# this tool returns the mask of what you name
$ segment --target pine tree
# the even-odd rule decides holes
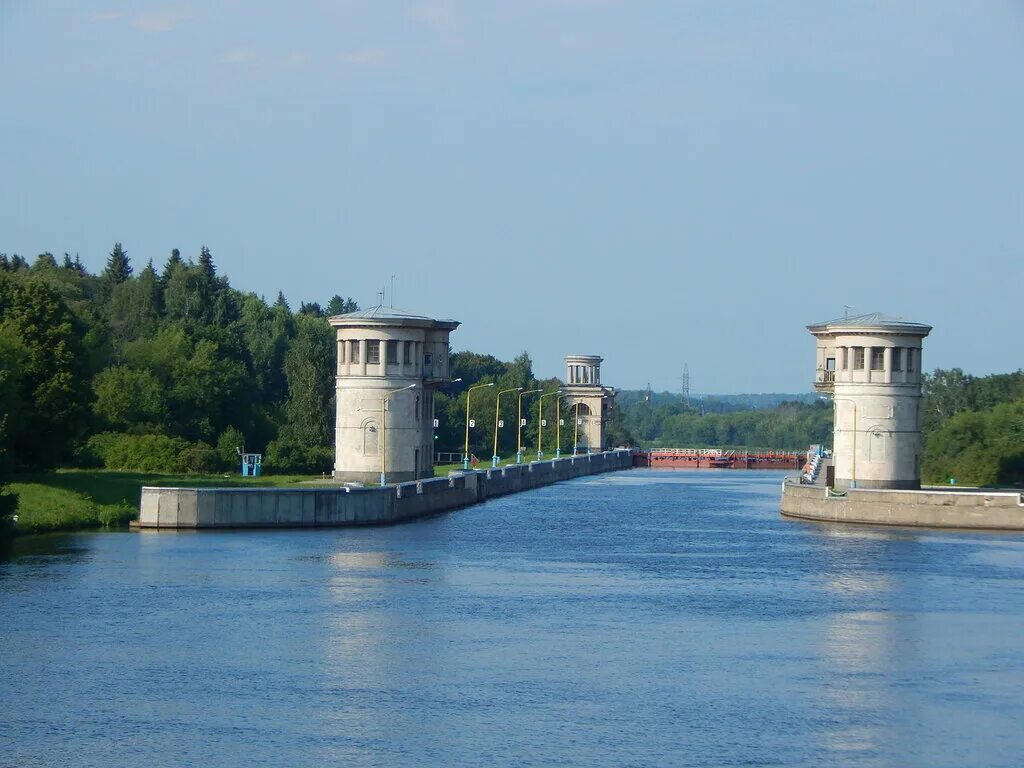
[[[274,306],[280,308],[282,307],[290,311],[290,306],[287,301],[282,291],[279,290],[278,296]]]
[[[10,262],[8,258],[6,253],[0,253],[0,271],[7,272],[5,271],[10,271],[11,267]]]
[[[123,248],[120,242],[117,242],[109,256],[105,270],[103,274],[103,279],[111,286],[123,283],[129,279],[133,272],[127,253]]]
[[[160,280],[162,284],[166,284],[174,269],[178,265],[182,263],[179,249],[173,248],[170,256],[164,267]]]
[[[199,259],[199,265],[203,274],[208,280],[213,281],[216,276],[216,271],[210,250],[204,244],[201,248]]]

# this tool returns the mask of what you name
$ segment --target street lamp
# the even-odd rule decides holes
[[[500,398],[502,394],[519,391],[523,391],[523,387],[518,387],[499,391],[497,394],[495,410],[494,442],[492,460],[492,468],[497,467],[499,457],[497,453],[498,443],[499,416],[500,412]]]
[[[543,455],[542,448],[542,431],[543,427],[542,406],[544,398],[563,394],[562,390],[557,390],[540,395],[538,402],[538,433],[537,456],[538,461],[542,459]]]
[[[856,401],[846,398],[833,398],[834,403],[842,401],[850,403],[853,407],[853,434],[851,476],[850,488],[856,489],[857,485],[856,474],[857,426],[857,405]],[[836,414],[834,408],[834,424],[836,420]]]
[[[522,413],[522,397],[528,394],[542,392],[542,389],[534,389],[521,392],[518,397],[518,427],[516,464],[522,463],[522,428],[523,424]]]
[[[414,383],[407,386],[396,389],[386,393],[382,401],[382,422],[381,439],[382,447],[381,454],[382,460],[380,478],[380,486],[386,485],[386,464],[387,442],[386,423],[390,399],[392,395],[402,391],[415,388],[418,384]]]
[[[571,393],[560,390],[560,396],[556,400],[556,458],[560,458],[560,429],[561,425],[560,408],[561,399],[570,396]]]
[[[471,393],[474,389],[489,387],[494,386],[494,382],[484,384],[480,384],[472,386],[467,389],[466,417],[465,428],[465,441],[463,466],[464,470],[468,470],[469,466],[469,421]]]

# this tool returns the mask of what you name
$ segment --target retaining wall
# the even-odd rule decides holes
[[[829,496],[824,486],[802,485],[787,478],[782,487],[781,511],[784,516],[818,521],[923,527],[1004,530],[1024,530],[1024,494],[1012,491],[903,490],[850,489],[841,497]]]
[[[146,487],[142,489],[138,527],[164,529],[274,527],[290,528],[380,524],[390,524],[464,507],[490,498],[531,489],[576,477],[632,468],[632,453],[628,450],[619,450],[492,469],[453,473],[447,477],[414,481],[378,488],[325,487],[299,488],[168,488]]]

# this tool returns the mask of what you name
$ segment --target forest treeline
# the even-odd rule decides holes
[[[333,451],[335,343],[327,317],[357,310],[354,300],[334,294],[325,304],[301,302],[294,310],[280,291],[273,301],[235,289],[217,270],[211,250],[203,246],[194,261],[173,250],[159,269],[150,261],[137,271],[122,244],[115,244],[101,273],[91,274],[77,257],[40,254],[33,262],[0,254],[0,488],[14,474],[68,466],[182,473],[236,469],[238,447],[264,453],[267,471],[316,474],[332,469]],[[1024,480],[1024,378],[1023,372],[976,378],[955,369],[926,376],[923,408],[925,481],[943,482],[952,477],[965,484],[1018,483]],[[606,434],[613,445],[795,449],[831,441],[831,405],[827,402],[788,402],[769,408],[708,413],[678,400],[624,395],[612,408]],[[473,391],[471,451],[484,460],[493,452],[495,401],[499,391],[513,389],[553,391],[563,384],[558,378],[538,379],[525,352],[508,363],[486,354],[463,352],[452,355],[452,376],[463,378],[436,397],[436,449],[459,452],[463,446],[467,389],[474,384],[493,381],[496,386]],[[518,441],[518,391],[502,395],[498,452],[504,457],[515,453]],[[524,397],[522,442],[528,455],[536,450],[538,422],[536,393]],[[544,451],[550,456],[556,448],[556,397],[544,400]],[[562,449],[571,451],[573,418],[563,411]],[[0,515],[13,509],[12,497],[0,493]]]
[[[976,377],[955,368],[948,370],[938,370],[924,378],[924,396],[922,404],[922,428],[924,435],[922,481],[928,483],[943,484],[951,479],[963,485],[1024,485],[1024,371]]]
[[[137,271],[124,248],[116,243],[101,274],[90,274],[77,257],[42,254],[32,262],[0,254],[0,471],[3,475],[66,466],[177,472],[207,472],[237,467],[237,447],[266,451],[269,463],[284,471],[317,471],[330,465],[333,416],[334,341],[326,316],[356,310],[356,302],[336,294],[324,304],[303,303],[294,311],[280,291],[274,301],[236,290],[217,271],[211,251],[203,246],[194,262],[173,249],[159,271],[151,261]]]

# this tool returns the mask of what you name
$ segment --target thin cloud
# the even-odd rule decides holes
[[[163,33],[172,31],[193,14],[185,8],[168,8],[138,15],[132,21],[132,26],[141,31],[149,33]]]
[[[233,65],[241,65],[249,63],[255,60],[255,51],[251,47],[245,46],[239,46],[230,49],[223,54],[217,59],[218,63]]]
[[[427,0],[411,10],[410,15],[415,20],[439,34],[449,35],[454,32],[457,24],[457,10],[454,0]]]
[[[97,23],[110,22],[118,20],[122,17],[122,13],[115,11],[105,11],[101,12],[96,12],[90,16],[90,20]]]
[[[383,51],[375,48],[363,48],[361,49],[343,52],[338,55],[338,59],[343,63],[355,66],[371,66],[382,61],[384,57]]]

